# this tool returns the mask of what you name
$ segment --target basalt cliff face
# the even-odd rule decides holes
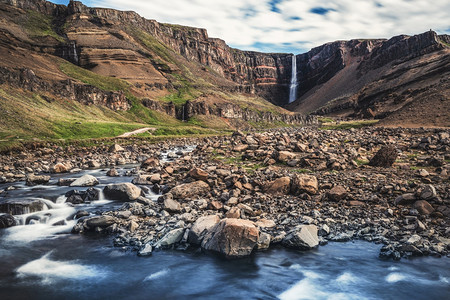
[[[237,50],[230,47],[222,40],[208,37],[207,31],[203,29],[161,23],[143,18],[136,13],[100,8],[90,8],[77,1],[71,1],[68,6],[58,5],[42,0],[0,0],[0,46],[1,56],[11,59],[2,63],[1,67],[17,71],[28,69],[34,72],[39,80],[58,87],[54,93],[61,96],[67,95],[84,103],[102,104],[114,109],[125,110],[131,107],[130,100],[115,90],[101,91],[98,87],[80,88],[86,82],[79,76],[73,80],[73,70],[61,67],[62,62],[53,60],[54,55],[82,68],[103,76],[125,80],[129,85],[129,92],[146,103],[148,107],[159,108],[168,114],[183,118],[187,110],[176,103],[165,103],[158,100],[176,91],[183,103],[206,108],[192,110],[198,113],[224,115],[218,107],[230,105],[246,110],[243,106],[223,96],[222,92],[261,98],[300,113],[330,114],[340,116],[387,118],[404,111],[410,103],[426,98],[429,107],[448,107],[448,83],[450,50],[448,45],[449,37],[431,31],[415,36],[399,36],[389,39],[339,41],[326,44],[296,56],[298,85],[296,101],[288,105],[290,83],[292,71],[292,54],[261,53]],[[412,117],[404,114],[405,122],[412,122]],[[92,91],[83,95],[76,92],[87,90]],[[212,102],[210,93],[217,93]],[[442,121],[448,116],[441,113]],[[229,115],[242,116],[242,112]]]

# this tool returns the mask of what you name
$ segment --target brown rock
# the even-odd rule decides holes
[[[187,174],[191,177],[197,180],[200,180],[205,181],[208,179],[209,175],[207,172],[199,168],[194,168]]]
[[[68,172],[71,168],[70,168],[69,164],[57,163],[57,164],[53,166],[52,171],[54,173],[64,173]]]
[[[236,207],[232,207],[225,215],[226,218],[236,218],[234,219],[240,218],[241,214],[241,213],[240,209]]]
[[[160,164],[158,159],[153,157],[146,159],[141,165],[141,168],[144,169],[154,168],[158,166]]]
[[[276,158],[278,162],[286,162],[295,158],[296,156],[296,154],[288,151],[279,151]]]
[[[113,153],[125,151],[125,149],[119,145],[117,144],[113,144],[108,150],[108,152]]]
[[[387,168],[392,166],[396,159],[398,154],[396,147],[392,145],[386,145],[388,146],[383,146],[375,155],[370,161],[369,164],[370,166],[379,167],[383,167]]]
[[[291,179],[288,177],[281,177],[269,183],[265,189],[266,193],[279,194],[288,194],[288,193],[290,189],[290,185]]]
[[[419,200],[414,203],[413,208],[417,209],[418,212],[423,215],[428,215],[434,212],[434,208],[428,202],[424,200]]]
[[[236,152],[242,152],[248,149],[249,145],[245,144],[240,144],[242,145],[238,145],[233,148],[233,151]]]
[[[223,204],[220,201],[215,200],[211,201],[208,205],[208,209],[215,210],[219,210],[223,208]]]
[[[164,201],[163,206],[164,204],[164,209],[169,212],[176,213],[180,212],[182,209],[181,205],[175,200],[168,198],[167,197]]]
[[[174,198],[179,199],[186,198],[190,198],[208,193],[210,189],[209,185],[203,181],[198,181],[190,183],[182,184],[173,188],[171,192]]]
[[[290,190],[293,195],[298,195],[303,193],[307,193],[312,195],[317,193],[318,191],[318,182],[316,177],[311,175],[301,174],[295,174],[292,180],[292,184]]]
[[[347,192],[343,186],[337,185],[338,186],[334,186],[327,194],[327,198],[331,201],[340,201],[346,198],[347,194]]]
[[[225,219],[221,221],[210,230],[205,237],[202,243],[202,248],[206,250],[218,252],[228,258],[237,258],[250,255],[259,240],[259,232],[258,228],[254,226],[253,222],[247,220],[235,219]]]

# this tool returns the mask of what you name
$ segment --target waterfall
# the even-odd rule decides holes
[[[296,57],[294,54],[292,57],[292,71],[290,87],[289,99],[289,103],[291,103],[296,100],[297,88],[297,68]]]
[[[75,42],[71,45],[73,45],[73,61],[77,64],[78,64],[79,60],[76,47],[76,43]]]
[[[182,121],[185,121],[185,105],[186,104],[182,105]]]

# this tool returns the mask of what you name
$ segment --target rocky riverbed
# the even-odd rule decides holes
[[[60,147],[54,146],[2,156],[0,160],[0,181],[6,186],[0,193],[0,227],[14,226],[17,222],[11,214],[18,215],[44,209],[44,204],[39,201],[16,201],[9,196],[16,181],[25,181],[28,186],[50,184],[74,187],[63,195],[65,201],[74,207],[103,198],[124,203],[119,209],[102,211],[95,214],[79,209],[73,217],[77,222],[72,231],[78,234],[92,232],[111,235],[115,246],[136,251],[140,255],[150,255],[154,249],[199,247],[232,258],[246,256],[255,251],[262,251],[276,244],[306,251],[332,241],[345,241],[360,239],[384,244],[380,252],[380,257],[398,259],[402,257],[430,255],[448,255],[450,251],[450,186],[449,182],[450,160],[450,135],[448,130],[434,129],[394,129],[374,128],[338,131],[324,131],[311,128],[287,128],[258,133],[235,132],[232,136],[227,136],[167,141],[159,144],[101,145],[92,148]],[[99,181],[91,175],[78,176],[78,171],[90,168],[100,168],[115,181],[100,190],[95,188]],[[122,175],[116,167],[125,164],[137,164],[134,169]],[[61,173],[73,173],[73,178],[54,180]],[[183,152],[169,149],[195,146]],[[121,182],[118,177],[134,175],[131,183],[128,176]],[[148,196],[150,191],[161,196],[152,198]]]

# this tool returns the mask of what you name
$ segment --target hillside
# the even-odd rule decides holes
[[[230,64],[236,64],[234,56],[246,60],[252,60],[253,64],[273,64],[287,55],[277,55],[241,52],[230,48],[221,40],[208,38],[206,30],[165,24],[142,18],[134,12],[124,12],[108,9],[89,8],[78,2],[72,1],[68,6],[58,5],[45,1],[18,1],[0,0],[0,9],[0,115],[0,138],[67,138],[111,136],[149,124],[154,125],[165,133],[214,133],[216,129],[223,130],[246,127],[312,123],[315,119],[293,114],[267,101],[247,83],[253,75],[244,67],[239,71],[241,75],[224,65],[216,64],[201,53],[216,54],[222,61],[229,60]],[[205,52],[194,53],[190,47],[194,45]],[[92,126],[99,127],[98,132],[91,130]]]

